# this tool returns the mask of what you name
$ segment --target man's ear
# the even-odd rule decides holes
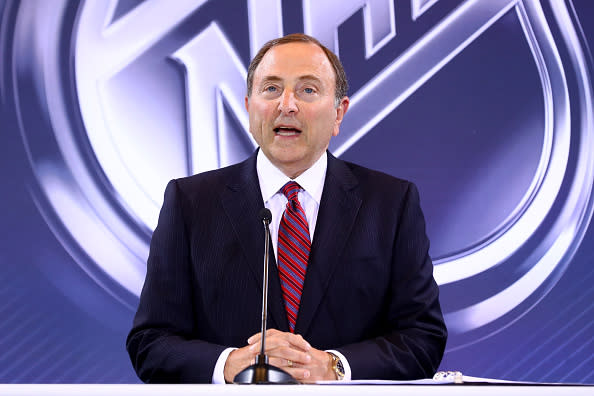
[[[341,100],[339,104],[336,108],[336,118],[335,122],[334,129],[332,136],[336,136],[339,134],[340,130],[340,126],[343,119],[349,107],[350,101],[348,97],[344,96]]]
[[[244,104],[247,112],[248,111],[249,113],[249,97],[246,95],[244,99]]]

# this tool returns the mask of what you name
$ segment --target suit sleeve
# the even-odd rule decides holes
[[[226,347],[205,342],[193,337],[197,327],[194,305],[197,291],[192,283],[192,270],[188,232],[184,219],[185,204],[183,195],[175,181],[171,181],[166,188],[164,202],[151,242],[145,282],[141,294],[138,310],[134,319],[133,327],[128,336],[126,346],[133,365],[139,377],[145,382],[170,383],[211,383],[214,367],[219,356]]]
[[[391,286],[386,304],[385,328],[380,330],[380,335],[371,339],[337,348],[348,360],[351,367],[353,379],[373,378],[398,379],[406,380],[432,377],[440,363],[444,352],[447,336],[447,332],[438,299],[439,289],[433,277],[433,265],[429,253],[429,241],[426,235],[424,218],[420,207],[418,190],[410,183],[400,211],[393,247],[391,265]]]

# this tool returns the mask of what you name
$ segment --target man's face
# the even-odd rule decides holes
[[[335,77],[332,65],[321,48],[312,43],[289,43],[273,47],[263,57],[254,74],[251,96],[244,99],[249,115],[250,131],[260,148],[273,164],[289,177],[294,178],[312,166],[327,148],[331,137],[339,134],[339,126],[348,107],[349,101],[347,97],[343,98],[337,108],[335,104]]]

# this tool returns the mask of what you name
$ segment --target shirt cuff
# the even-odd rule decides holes
[[[335,350],[326,350],[326,352],[329,352],[334,354],[339,357],[343,366],[345,373],[344,378],[341,380],[350,381],[351,379],[351,370],[348,361],[344,355],[339,352]]]
[[[224,369],[226,361],[230,353],[237,348],[226,348],[220,355],[215,365],[212,378],[212,384],[225,384],[226,382],[224,376]]]

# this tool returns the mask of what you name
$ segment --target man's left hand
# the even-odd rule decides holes
[[[287,372],[300,382],[311,383],[322,380],[336,380],[336,376],[332,368],[332,359],[329,353],[313,348],[302,336],[287,332],[282,332],[275,329],[269,329],[266,333],[265,352],[268,357],[270,364],[280,368]],[[261,334],[257,333],[248,339],[248,343],[253,351],[257,351],[261,348],[260,344]]]

